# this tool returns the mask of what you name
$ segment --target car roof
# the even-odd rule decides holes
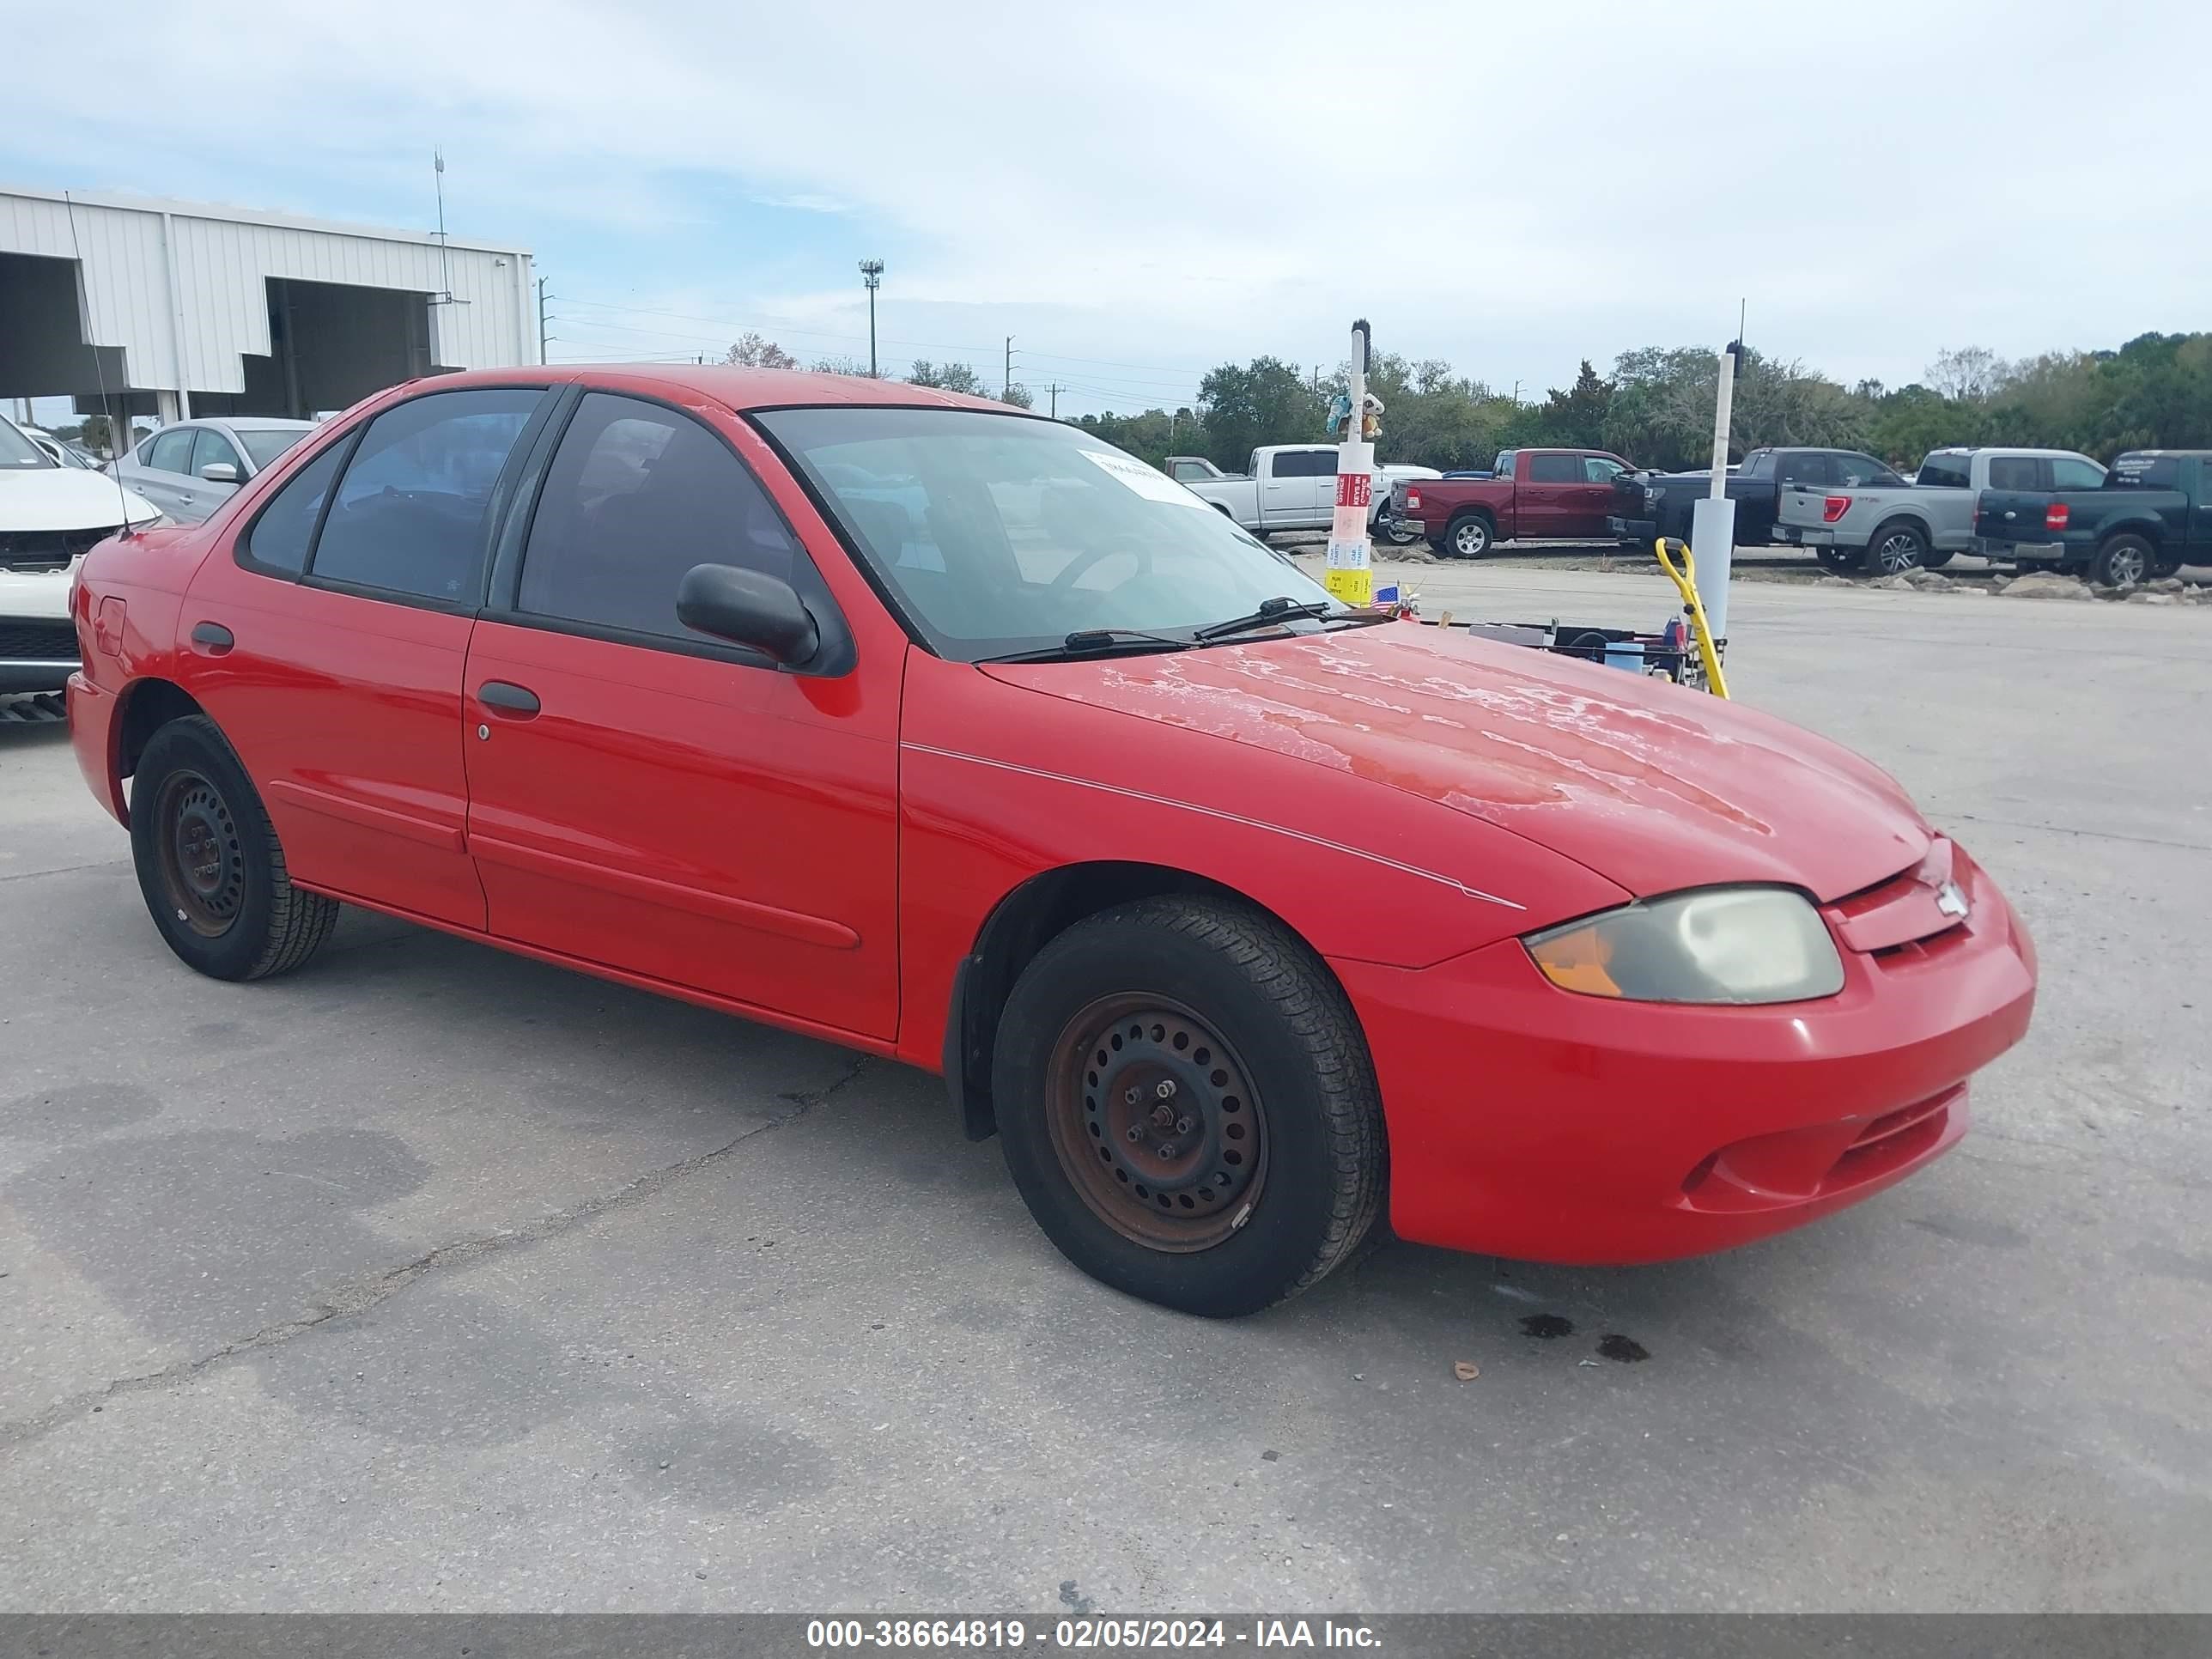
[[[560,365],[471,370],[410,382],[410,391],[458,389],[475,386],[514,386],[519,382],[649,390],[676,400],[703,398],[739,412],[788,406],[851,404],[969,409],[1043,419],[1010,404],[890,380],[873,380],[860,376],[714,365],[628,364]]]
[[[2160,458],[2212,458],[2212,449],[2193,449],[2146,447],[2132,449],[2123,452],[2124,455]]]
[[[315,422],[304,420],[252,416],[211,416],[195,418],[194,423],[221,423],[240,431],[264,430],[309,431],[314,429]]]

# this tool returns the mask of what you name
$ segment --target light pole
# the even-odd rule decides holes
[[[878,258],[860,260],[859,265],[868,294],[870,329],[870,378],[878,378],[875,297],[884,270],[884,262]]]

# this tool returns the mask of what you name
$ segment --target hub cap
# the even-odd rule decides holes
[[[1217,1245],[1241,1224],[1264,1182],[1267,1146],[1264,1113],[1234,1052],[1205,1021],[1172,1000],[1141,993],[1098,999],[1072,1018],[1055,1044],[1048,1077],[1047,1108],[1053,1142],[1064,1170],[1091,1209],[1122,1237],[1156,1249],[1188,1253]]]
[[[215,787],[198,774],[186,772],[172,775],[166,781],[157,811],[165,886],[174,918],[204,937],[219,937],[233,924],[243,903],[246,872],[240,838],[229,809]]]

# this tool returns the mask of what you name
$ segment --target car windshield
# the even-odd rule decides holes
[[[265,468],[307,434],[305,431],[280,428],[247,428],[237,430],[237,435],[243,444],[256,471]]]
[[[934,650],[968,661],[1058,646],[1070,635],[1105,629],[1188,638],[1196,628],[1252,614],[1271,599],[1346,613],[1315,581],[1166,475],[1073,428],[1031,417],[965,410],[850,406],[772,410],[757,417],[815,488]]]
[[[29,469],[52,466],[56,464],[26,435],[10,423],[0,420],[0,467]]]

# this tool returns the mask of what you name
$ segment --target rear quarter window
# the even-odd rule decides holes
[[[1924,488],[1948,488],[1967,489],[1971,487],[1971,458],[1965,455],[1930,454],[1923,459],[1916,480],[1918,486]]]
[[[1997,457],[1991,459],[1989,473],[1989,487],[1999,490],[2033,491],[2043,488],[2040,464],[2036,457]]]
[[[2180,488],[2181,461],[2179,456],[2165,455],[2124,454],[2116,459],[2104,483],[2106,488],[2173,489]]]

